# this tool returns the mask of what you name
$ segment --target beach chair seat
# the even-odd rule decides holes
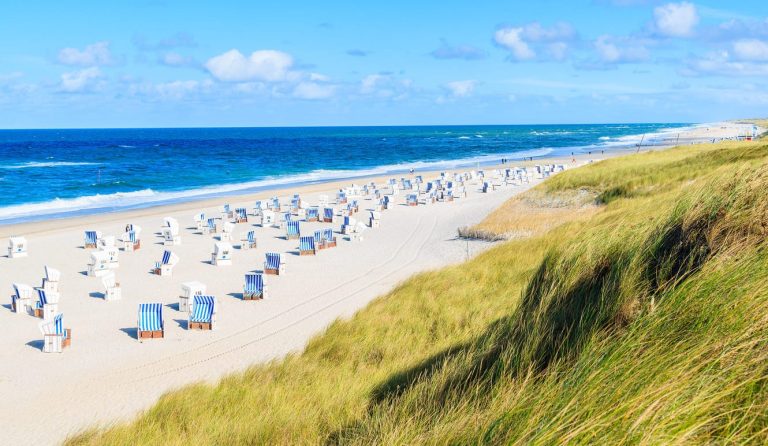
[[[140,303],[138,311],[137,334],[137,339],[141,342],[146,339],[159,338],[164,338],[163,304],[159,303]]]
[[[38,299],[33,308],[33,315],[46,321],[53,320],[54,317],[58,312],[59,294],[55,293],[49,293],[41,289],[37,289]]]
[[[86,230],[84,238],[84,248],[87,249],[93,248],[93,249],[97,248],[98,242],[102,235],[100,231]]]
[[[214,296],[204,295],[194,295],[192,298],[188,315],[188,329],[207,330],[212,330],[215,328],[216,314],[216,300]]]
[[[315,240],[313,236],[302,236],[299,240],[299,250],[300,256],[311,255],[316,255],[316,249]]]
[[[300,236],[300,221],[286,221],[286,239],[298,239]]]
[[[13,236],[9,238],[8,255],[9,258],[16,258],[25,257],[28,255],[27,248],[27,241],[25,237],[19,236]]]
[[[319,209],[316,207],[311,207],[307,209],[306,208],[305,220],[308,222],[318,222],[319,220]]]
[[[257,240],[255,236],[255,231],[252,230],[247,233],[245,238],[241,241],[240,248],[241,250],[256,249],[257,247]]]
[[[201,295],[205,295],[207,287],[203,283],[196,281],[192,281],[188,282],[181,283],[181,293],[179,296],[178,310],[182,312],[188,312],[191,307],[191,300],[194,296]]]
[[[155,263],[153,271],[156,275],[165,276],[171,276],[173,268],[179,260],[178,256],[170,251],[165,250],[163,254],[161,261]]]
[[[102,278],[102,283],[105,289],[104,296],[104,301],[111,301],[120,300],[122,297],[120,284],[116,280],[115,273],[111,272]]]
[[[266,259],[264,265],[264,274],[271,275],[280,275],[285,273],[285,262],[281,258],[281,254],[272,252],[265,255]]]
[[[245,281],[242,298],[244,300],[259,300],[267,298],[267,288],[264,275],[261,273],[245,273]]]
[[[71,346],[72,334],[71,329],[65,328],[63,326],[63,314],[56,314],[51,320],[40,322],[38,326],[43,336],[43,346],[42,351],[45,353],[62,353],[64,348]]]
[[[232,264],[232,253],[233,249],[232,245],[228,242],[216,242],[214,245],[214,250],[211,256],[211,264],[218,266],[227,266]]]
[[[34,289],[28,285],[17,283],[13,283],[12,285],[14,292],[11,296],[11,310],[18,314],[27,314],[30,310],[32,306],[32,301],[34,293]]]

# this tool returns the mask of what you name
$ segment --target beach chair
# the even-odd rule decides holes
[[[236,208],[235,211],[235,222],[238,223],[246,223],[248,222],[247,209],[245,208]]]
[[[323,217],[322,221],[325,223],[333,223],[334,219],[335,210],[332,208],[327,207],[323,209]]]
[[[208,218],[206,222],[206,224],[203,230],[204,235],[205,234],[215,234],[217,231],[216,219],[214,218]]]
[[[300,236],[300,221],[286,221],[286,239],[298,239]]]
[[[131,252],[140,249],[141,245],[139,236],[137,232],[132,230],[123,234],[120,241],[122,245],[123,250],[127,252]]]
[[[267,298],[267,288],[263,274],[259,273],[245,273],[245,281],[242,298],[244,300],[259,300]]]
[[[155,263],[155,266],[153,270],[154,274],[162,276],[170,276],[172,273],[173,267],[178,263],[179,259],[177,255],[171,252],[166,250],[163,254],[161,261]]]
[[[316,249],[315,240],[313,236],[302,236],[299,240],[299,248],[300,256],[309,255],[316,255]]]
[[[222,220],[226,220],[234,217],[234,212],[231,208],[229,204],[224,204],[223,207],[223,211],[221,214],[221,218]]]
[[[207,330],[212,330],[215,328],[216,314],[216,301],[214,296],[202,295],[195,295],[192,298],[188,315],[188,329]]]
[[[315,230],[313,236],[316,249],[321,250],[326,248],[326,247],[323,240],[323,231],[321,230]]]
[[[85,231],[84,242],[84,248],[86,249],[93,248],[97,248],[98,241],[101,237],[101,231],[96,231],[89,230]]]
[[[383,196],[381,200],[382,210],[386,210],[389,208],[390,200],[389,196]]]
[[[300,199],[301,198],[295,197],[291,199],[290,206],[290,212],[295,213],[297,213],[299,209],[300,205]]]
[[[27,248],[27,242],[25,237],[19,236],[13,236],[9,238],[8,255],[9,258],[16,258],[25,257],[28,255]]]
[[[232,264],[232,259],[231,255],[233,250],[233,248],[231,244],[227,242],[216,242],[214,245],[214,251],[211,256],[211,264],[217,266],[227,266]]]
[[[164,324],[162,310],[163,305],[160,303],[140,303],[138,311],[137,334],[137,339],[142,343],[144,339],[159,338],[164,338]]]
[[[189,312],[191,305],[191,299],[195,296],[204,295],[206,292],[206,285],[197,281],[192,281],[188,282],[181,283],[181,288],[182,292],[179,296],[179,311],[184,312]]]
[[[32,306],[32,299],[34,290],[31,286],[17,283],[13,283],[12,285],[14,292],[11,296],[11,310],[18,314],[27,314]]]
[[[218,239],[221,241],[232,241],[234,234],[235,224],[228,221],[222,223],[221,232]]]
[[[271,275],[280,275],[285,273],[285,263],[281,259],[280,253],[266,253],[266,259],[264,265],[264,274]]]
[[[337,241],[332,228],[327,228],[322,230],[323,234],[322,236],[323,240],[323,243],[326,248],[333,248],[337,246]]]
[[[109,273],[110,271],[108,264],[109,264],[109,257],[106,251],[98,250],[100,251],[94,251],[90,253],[90,261],[87,266],[87,272],[88,276],[95,277],[102,277]]]
[[[120,300],[122,296],[120,284],[116,280],[115,273],[111,272],[102,278],[102,283],[105,289],[104,296],[104,301],[109,301]]]
[[[175,218],[169,217],[165,217],[163,220],[163,226],[161,231],[163,239],[163,245],[168,246],[173,246],[181,244],[181,239],[179,233],[179,226],[178,222]]]
[[[318,222],[319,220],[319,209],[316,207],[311,207],[306,210],[306,214],[305,219],[308,222]]]
[[[53,268],[46,265],[44,268],[45,276],[42,280],[42,284],[41,288],[50,293],[59,293],[59,285],[61,274],[59,270]]]
[[[41,318],[47,321],[52,320],[55,315],[58,311],[59,295],[56,293],[47,293],[45,290],[37,289],[38,299],[33,308],[33,315],[36,317]]]
[[[257,247],[257,240],[255,236],[255,231],[252,230],[247,233],[245,238],[241,241],[240,248],[241,250],[256,249]]]
[[[203,231],[206,224],[206,220],[205,215],[204,213],[198,213],[193,216],[193,221],[195,225],[196,230],[201,232]]]
[[[376,211],[371,211],[370,213],[369,222],[369,226],[372,228],[378,228],[380,227],[380,223],[381,213]]]
[[[345,216],[343,222],[341,226],[341,232],[342,234],[347,235],[351,234],[356,228],[357,221],[353,217]]]
[[[408,194],[406,197],[406,204],[409,206],[417,206],[418,204],[418,195],[416,194]]]
[[[274,225],[276,218],[276,213],[270,210],[264,210],[262,213],[262,219],[261,226],[264,227],[272,225]]]
[[[350,241],[354,242],[358,242],[363,241],[363,232],[367,229],[365,225],[361,222],[355,222],[352,229],[348,230],[347,234]]]
[[[274,197],[271,200],[271,207],[274,212],[280,212],[281,208],[281,207],[279,199],[280,198]]]
[[[344,191],[339,191],[336,195],[336,203],[340,205],[345,204],[348,202],[347,195]]]
[[[57,314],[49,321],[44,321],[39,323],[39,328],[43,336],[43,346],[42,351],[45,353],[61,353],[63,349],[70,346],[72,337],[71,329],[65,329],[63,326],[63,314]]]

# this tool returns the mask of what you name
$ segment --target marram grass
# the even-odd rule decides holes
[[[339,321],[313,340],[304,352],[224,379],[217,386],[195,385],[168,394],[131,423],[85,432],[69,440],[70,444],[624,444],[768,444],[768,211],[768,144],[757,142],[691,146],[609,160],[553,177],[531,194],[559,194],[585,190],[594,196],[600,210],[563,221],[529,237],[506,242],[464,264],[415,276],[346,321]]]

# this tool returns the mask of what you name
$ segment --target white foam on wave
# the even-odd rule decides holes
[[[25,162],[27,163],[22,163],[6,165],[0,166],[0,168],[5,169],[16,169],[39,168],[64,167],[77,166],[84,166],[97,165],[100,163],[86,162]]]
[[[498,162],[501,158],[518,159],[543,156],[553,152],[551,148],[538,149],[444,161],[422,161],[385,165],[359,170],[315,170],[308,173],[270,177],[248,182],[208,186],[180,191],[157,191],[150,189],[85,196],[65,199],[57,198],[49,201],[0,207],[0,221],[19,221],[42,218],[46,216],[56,216],[93,211],[112,211],[189,201],[197,199],[218,197],[271,189],[286,186],[391,174],[403,173],[412,169],[420,171],[453,169],[462,167],[471,168],[480,165]]]

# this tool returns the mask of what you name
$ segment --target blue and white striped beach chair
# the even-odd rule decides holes
[[[384,210],[388,209],[390,202],[390,198],[389,196],[385,196],[380,200],[382,200],[381,205],[382,203],[382,209]]]
[[[323,231],[321,230],[315,230],[313,236],[315,245],[318,250],[325,249],[325,247],[323,241]]]
[[[302,236],[299,240],[299,250],[300,256],[309,255],[316,255],[316,249],[315,240],[313,236]]]
[[[196,295],[192,297],[191,307],[188,316],[188,329],[213,330],[215,325],[216,313],[216,301],[214,296],[204,295]]]
[[[255,236],[255,231],[252,230],[247,233],[245,238],[240,245],[240,249],[246,250],[249,249],[257,249],[257,240]]]
[[[38,299],[33,309],[34,316],[41,318],[47,321],[52,320],[54,316],[58,311],[58,305],[59,295],[56,293],[49,293],[42,289],[37,288]]]
[[[84,244],[84,249],[92,248],[97,248],[98,239],[101,238],[101,233],[98,231],[85,231]]]
[[[206,221],[205,214],[203,213],[199,213],[193,216],[193,220],[195,224],[196,229],[199,231],[203,231]]]
[[[214,218],[209,218],[207,221],[206,231],[208,234],[212,234],[216,233],[217,228],[216,223],[216,219]]]
[[[327,228],[322,230],[323,234],[322,236],[325,247],[330,248],[336,247],[337,244],[335,235],[332,228]]]
[[[171,252],[166,250],[163,254],[161,261],[155,263],[154,272],[157,275],[164,276],[168,276],[172,274],[172,270],[175,265],[179,259],[177,255]]]
[[[300,199],[298,198],[295,198],[291,199],[290,207],[290,211],[296,213],[294,212],[298,212],[300,204]]]
[[[23,284],[13,283],[12,285],[14,293],[11,297],[11,308],[15,313],[19,314],[28,312],[28,308],[32,307],[32,298],[34,289],[31,286]]]
[[[286,221],[286,235],[287,239],[296,239],[300,237],[300,221]]]
[[[229,204],[224,204],[223,207],[222,217],[225,218],[233,218],[234,214]]]
[[[235,220],[236,218],[236,223],[246,223],[248,220],[247,213],[247,209],[245,208],[237,208],[235,211],[236,215]]]
[[[281,205],[279,199],[280,198],[274,197],[272,199],[272,210],[275,212],[280,212],[281,208]]]
[[[406,197],[406,202],[408,206],[417,206],[418,204],[418,195],[414,194],[408,194]]]
[[[319,221],[319,209],[316,207],[312,207],[307,209],[305,218],[307,222],[315,222]]]
[[[340,191],[336,194],[336,198],[337,204],[346,204],[347,202],[347,196],[345,192],[341,191]]]
[[[262,273],[245,273],[245,282],[243,290],[243,300],[258,300],[266,298],[266,287],[264,277]]]
[[[272,252],[265,255],[266,259],[264,265],[264,274],[271,275],[279,275],[285,273],[285,263],[281,259],[280,254]]]
[[[64,328],[63,323],[63,314],[58,314],[53,317],[53,320],[41,322],[39,325],[40,330],[44,337],[43,344],[43,352],[48,353],[61,353],[65,347],[69,346],[71,342],[71,329]]]
[[[332,223],[335,212],[333,208],[332,208],[327,207],[323,209],[323,222],[326,223]]]
[[[140,342],[144,339],[157,338],[164,338],[164,326],[162,310],[163,305],[160,303],[143,303],[139,304],[137,330],[137,338]]]

